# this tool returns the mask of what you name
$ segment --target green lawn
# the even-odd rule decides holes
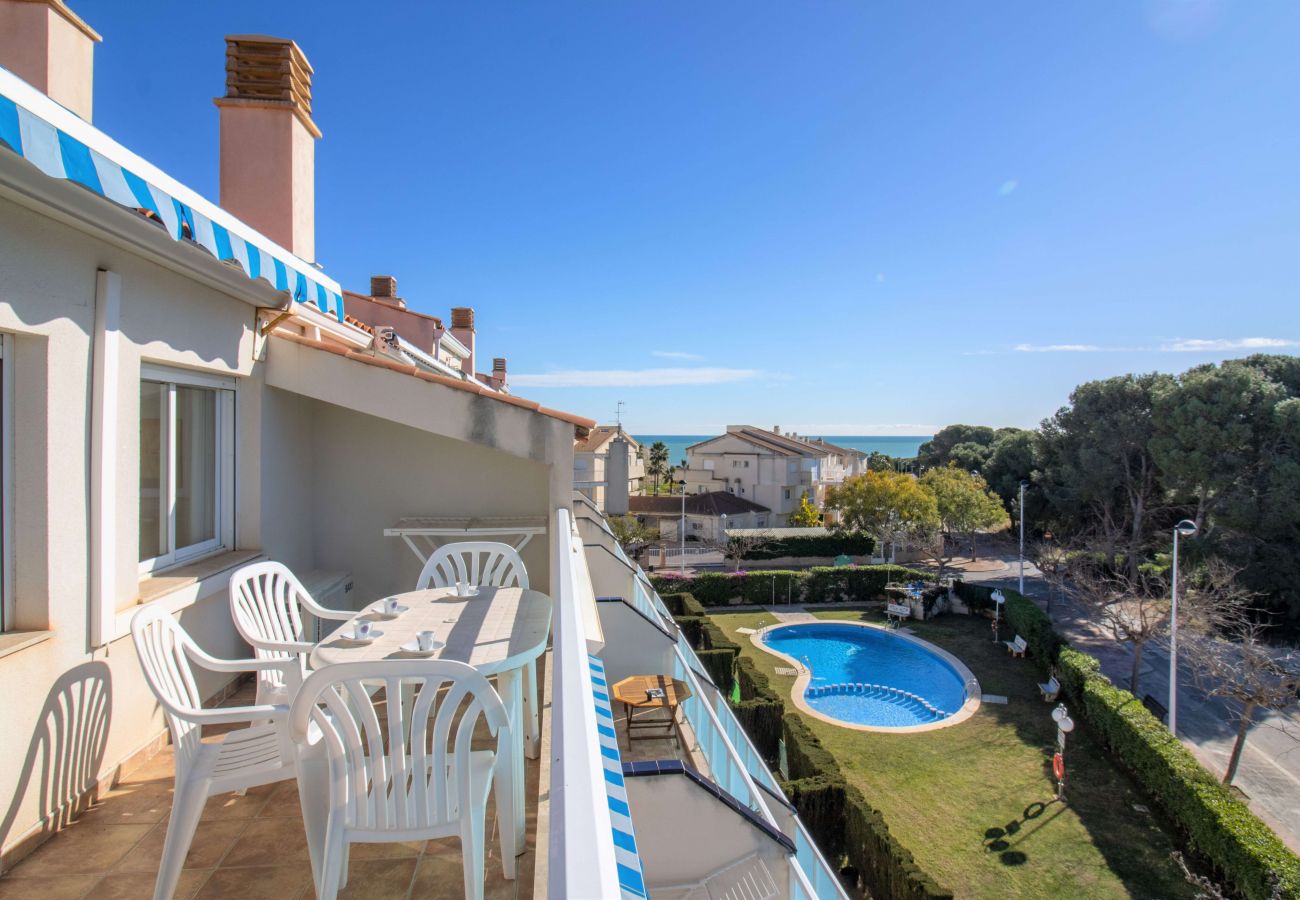
[[[974,672],[984,693],[1008,696],[1008,705],[983,704],[972,720],[928,733],[894,735],[853,731],[805,717],[826,747],[837,756],[845,773],[885,815],[892,831],[938,882],[955,891],[957,897],[1087,898],[1115,897],[1162,898],[1195,896],[1168,855],[1177,846],[1158,818],[1135,807],[1146,805],[1129,779],[1112,765],[1081,723],[1069,738],[1067,803],[1055,802],[1050,769],[1055,735],[1050,706],[1037,693],[1037,670],[1031,662],[1010,658],[1002,644],[993,644],[987,620],[951,614],[929,622],[910,622],[915,634],[955,654]],[[774,624],[770,613],[716,614],[715,620],[788,698],[795,678],[775,675],[774,668],[786,663],[760,650],[735,629]],[[879,620],[875,614],[836,610],[814,613],[823,619]]]

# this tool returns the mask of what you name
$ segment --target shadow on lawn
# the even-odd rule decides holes
[[[1002,825],[988,828],[984,833],[986,851],[997,853],[1001,864],[1009,866],[1019,866],[1028,861],[1028,854],[1022,850],[1014,849],[1031,836],[1035,831],[1049,823],[1064,811],[1064,804],[1055,798],[1046,802],[1035,802],[1026,807],[1019,819],[1013,820]],[[1045,819],[1038,821],[1049,807],[1058,804],[1062,804]],[[1025,824],[1033,822],[1032,826],[1026,830]]]
[[[1019,817],[987,829],[982,837],[986,851],[996,853],[1003,866],[1021,866],[1030,860],[1030,839],[1068,809],[1075,815],[1114,874],[1137,896],[1188,895],[1177,889],[1186,885],[1168,857],[1180,844],[1170,826],[1149,811],[1150,801],[1137,783],[1112,760],[1078,715],[1065,755],[1067,771],[1066,799],[1029,803]],[[1008,696],[1008,705],[983,704],[979,714],[993,717],[999,725],[1012,729],[1022,743],[1040,749],[1044,793],[1054,794],[1056,785],[1051,766],[1057,729],[1050,715],[1055,703],[1043,702],[1037,686],[1043,677],[1033,660],[1012,659],[988,638],[983,619],[961,622],[966,617],[948,616],[934,622],[932,635],[916,631],[961,658],[973,671],[985,692],[996,691]]]

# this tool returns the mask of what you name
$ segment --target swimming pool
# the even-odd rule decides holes
[[[771,627],[756,635],[758,645],[806,668],[795,686],[795,699],[816,716],[853,727],[880,730],[934,728],[965,719],[979,702],[979,687],[970,671],[952,656],[920,639],[875,627],[845,622],[819,622]]]

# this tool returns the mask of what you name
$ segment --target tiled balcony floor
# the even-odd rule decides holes
[[[171,805],[173,774],[170,746],[127,777],[68,828],[53,836],[0,880],[0,900],[16,898],[47,900],[151,897]],[[244,900],[294,900],[315,896],[295,781],[287,781],[248,790],[244,797],[228,794],[210,797],[191,846],[176,895],[177,900],[238,897]],[[349,880],[340,898],[463,898],[462,866],[459,839],[395,844],[353,844]],[[517,880],[507,882],[502,876],[493,809],[489,808],[485,895],[489,898],[532,898],[535,861],[538,761],[526,760],[526,852],[518,858]],[[251,687],[227,701],[231,704],[252,703]]]

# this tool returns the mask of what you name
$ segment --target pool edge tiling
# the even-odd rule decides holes
[[[791,699],[800,711],[823,722],[852,730],[896,734],[927,732],[956,725],[969,719],[981,707],[982,693],[977,680],[969,668],[951,653],[925,640],[874,624],[836,620],[823,620],[826,624],[874,630],[917,646],[945,661],[965,683],[966,699],[959,710],[941,720],[913,725],[893,726],[860,724],[833,717],[812,707],[805,698],[805,692],[812,679],[812,671],[800,661],[768,645],[764,637],[771,631],[810,623],[777,623],[763,628],[750,635],[751,642],[761,650],[788,662],[798,673],[792,690]]]

